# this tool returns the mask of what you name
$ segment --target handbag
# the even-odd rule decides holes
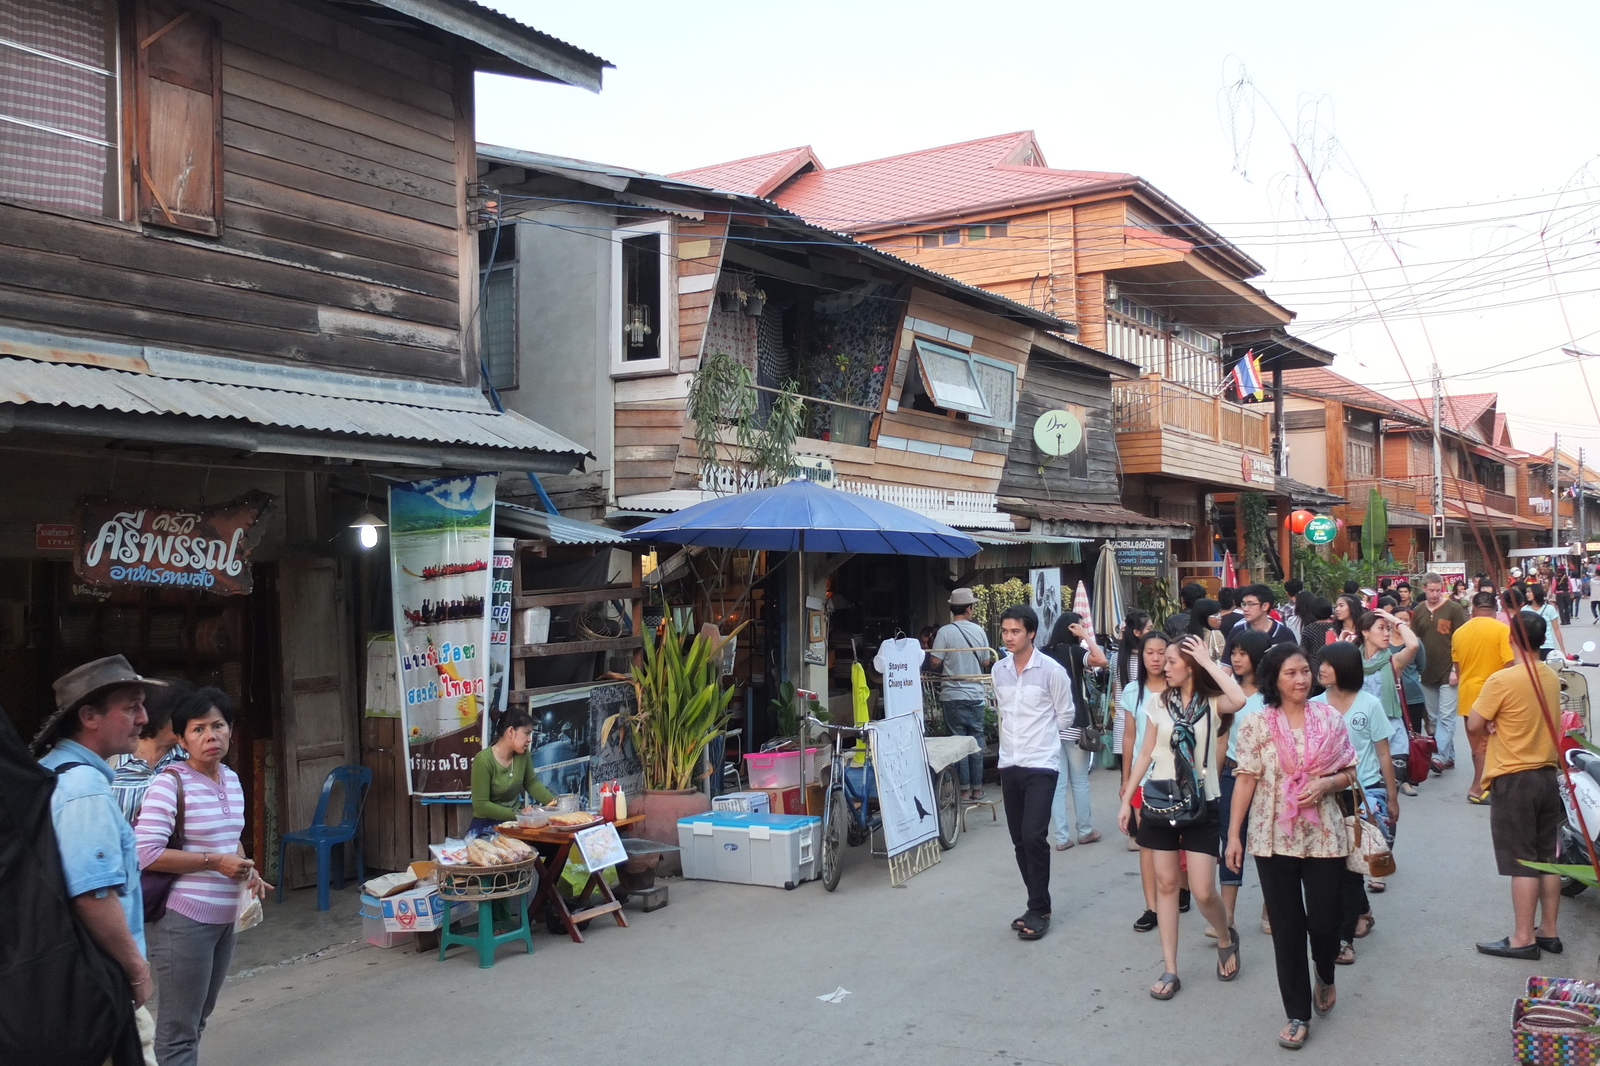
[[[1105,700],[1105,693],[1101,692],[1101,687],[1095,676],[1098,671],[1085,671],[1082,675],[1082,688],[1087,709],[1088,721],[1081,731],[1077,742],[1080,749],[1097,754],[1105,751],[1107,746],[1106,739],[1109,732],[1102,711]]]
[[[1207,804],[1196,773],[1178,746],[1174,737],[1173,741],[1176,776],[1171,779],[1157,779],[1144,782],[1141,787],[1142,801],[1142,816],[1166,821],[1174,828],[1186,828],[1203,822],[1207,813]],[[1205,749],[1208,762],[1213,745],[1210,734],[1212,718],[1209,703],[1205,714],[1207,740]]]
[[[180,874],[159,872],[146,869],[141,871],[140,882],[145,921],[147,925],[161,919],[166,913],[168,896]],[[175,769],[168,768],[162,771],[163,775],[170,772],[176,780],[176,810],[173,827],[166,844],[169,850],[182,850],[184,827],[185,804],[182,777]]]
[[[1346,858],[1347,869],[1355,873],[1374,878],[1384,878],[1393,874],[1397,868],[1392,852],[1374,820],[1363,789],[1353,784],[1351,789],[1355,796],[1355,814],[1343,816],[1346,826],[1352,830],[1354,837],[1352,849]]]

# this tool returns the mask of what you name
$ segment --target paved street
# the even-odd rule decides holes
[[[1144,989],[1162,968],[1156,934],[1130,930],[1140,908],[1135,856],[1113,832],[1114,775],[1094,775],[1095,821],[1107,840],[1054,855],[1055,923],[1044,942],[1022,944],[1006,927],[1024,903],[1003,822],[975,821],[943,862],[901,889],[889,888],[886,864],[854,848],[836,894],[814,883],[789,891],[673,880],[671,907],[648,915],[630,910],[630,930],[596,923],[585,946],[537,932],[532,957],[503,948],[494,970],[482,972],[458,949],[449,960],[364,947],[230,981],[205,1038],[205,1060],[214,1063],[500,1063],[602,1061],[624,1054],[667,1063],[905,1063],[1152,1063],[1154,1054],[1193,1064],[1257,1062],[1281,1055],[1273,1036],[1282,1022],[1268,937],[1257,929],[1260,897],[1252,871],[1240,900],[1243,974],[1233,985],[1214,980],[1215,956],[1196,911],[1183,918],[1180,967],[1186,986],[1170,1004],[1152,1001]],[[1493,869],[1487,811],[1464,803],[1466,778],[1458,768],[1405,803],[1390,892],[1373,898],[1377,927],[1358,947],[1357,964],[1339,971],[1340,1004],[1330,1019],[1317,1021],[1301,1062],[1425,1064],[1510,1063],[1510,1004],[1530,973],[1596,975],[1598,892],[1565,902],[1562,927],[1567,953],[1530,964],[1479,956],[1472,943],[1510,932],[1510,896]],[[851,994],[836,1006],[815,998],[843,986]],[[1600,633],[1582,626],[1574,646]]]

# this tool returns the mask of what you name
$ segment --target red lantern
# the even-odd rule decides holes
[[[1290,530],[1296,534],[1301,534],[1315,516],[1311,511],[1301,509],[1290,513]]]

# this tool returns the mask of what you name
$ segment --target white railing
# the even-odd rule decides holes
[[[948,525],[971,528],[1012,529],[1013,525],[1009,515],[998,512],[996,494],[841,480],[836,483],[838,489],[907,508]]]

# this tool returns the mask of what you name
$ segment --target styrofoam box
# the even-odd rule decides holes
[[[729,811],[713,811],[679,819],[678,828],[684,874],[688,878],[787,888],[818,877],[817,851],[820,840],[820,818],[803,815],[779,815]]]
[[[715,797],[711,801],[713,810],[743,811],[753,813],[771,813],[770,795],[763,791],[746,791],[729,793]]]
[[[758,789],[794,787],[800,785],[800,753],[796,751],[781,752],[752,752],[744,755],[750,786]],[[818,748],[812,747],[807,749],[807,757],[814,759]],[[814,772],[809,779],[817,780]]]

